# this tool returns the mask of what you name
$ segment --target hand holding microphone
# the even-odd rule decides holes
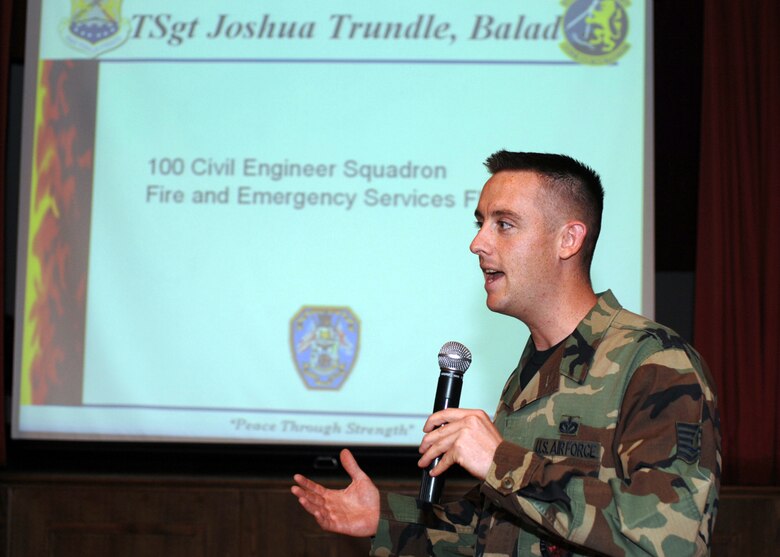
[[[463,345],[457,342],[447,342],[441,348],[438,355],[440,374],[433,409],[434,413],[444,409],[458,407],[462,387],[463,375],[470,365],[472,360],[471,352]],[[424,471],[420,488],[419,499],[425,502],[438,502],[444,483],[443,476],[432,477],[429,472],[441,461],[441,455],[435,458]]]
[[[433,412],[424,426],[425,435],[420,446],[421,457],[419,464],[424,470],[419,497],[422,502],[438,503],[444,484],[443,473],[453,464],[457,463],[478,479],[484,480],[492,464],[496,449],[503,439],[490,418],[483,410],[458,409],[463,374],[471,363],[471,352],[461,344],[453,342],[443,345],[439,355],[439,362],[441,370]]]

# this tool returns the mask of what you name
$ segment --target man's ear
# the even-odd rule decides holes
[[[562,259],[566,260],[572,257],[581,251],[583,245],[587,234],[587,228],[585,224],[579,221],[570,221],[565,224],[561,230],[559,255]]]

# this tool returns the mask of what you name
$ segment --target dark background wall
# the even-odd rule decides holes
[[[656,277],[656,320],[673,327],[688,340],[693,340],[693,314],[694,274],[696,259],[696,234],[700,139],[703,0],[679,2],[660,0],[654,3],[655,109],[655,239]]]

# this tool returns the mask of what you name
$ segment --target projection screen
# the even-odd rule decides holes
[[[567,153],[599,171],[606,190],[604,222],[592,272],[595,290],[611,289],[627,309],[652,313],[652,258],[649,180],[649,8],[641,1],[574,0],[361,2],[344,0],[267,2],[29,0],[17,290],[13,436],[25,439],[90,439],[407,446],[419,443],[438,379],[437,352],[447,340],[463,342],[475,358],[465,377],[461,405],[493,412],[504,382],[516,365],[529,333],[519,321],[489,312],[477,258],[467,249],[474,234],[474,209],[487,174],[482,161],[497,149]]]

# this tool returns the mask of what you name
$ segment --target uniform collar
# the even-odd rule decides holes
[[[581,384],[585,381],[597,348],[609,327],[622,308],[612,292],[608,290],[598,295],[596,303],[575,329],[549,358],[523,392],[519,392],[519,373],[530,357],[534,349],[533,340],[529,338],[518,366],[508,380],[502,395],[502,402],[515,410],[533,401],[556,392],[560,382],[554,378],[563,375]]]
[[[560,373],[579,383],[583,383],[593,362],[594,355],[604,335],[622,308],[620,304],[611,291],[610,289],[598,295],[597,302],[565,342],[563,355],[560,365]]]

